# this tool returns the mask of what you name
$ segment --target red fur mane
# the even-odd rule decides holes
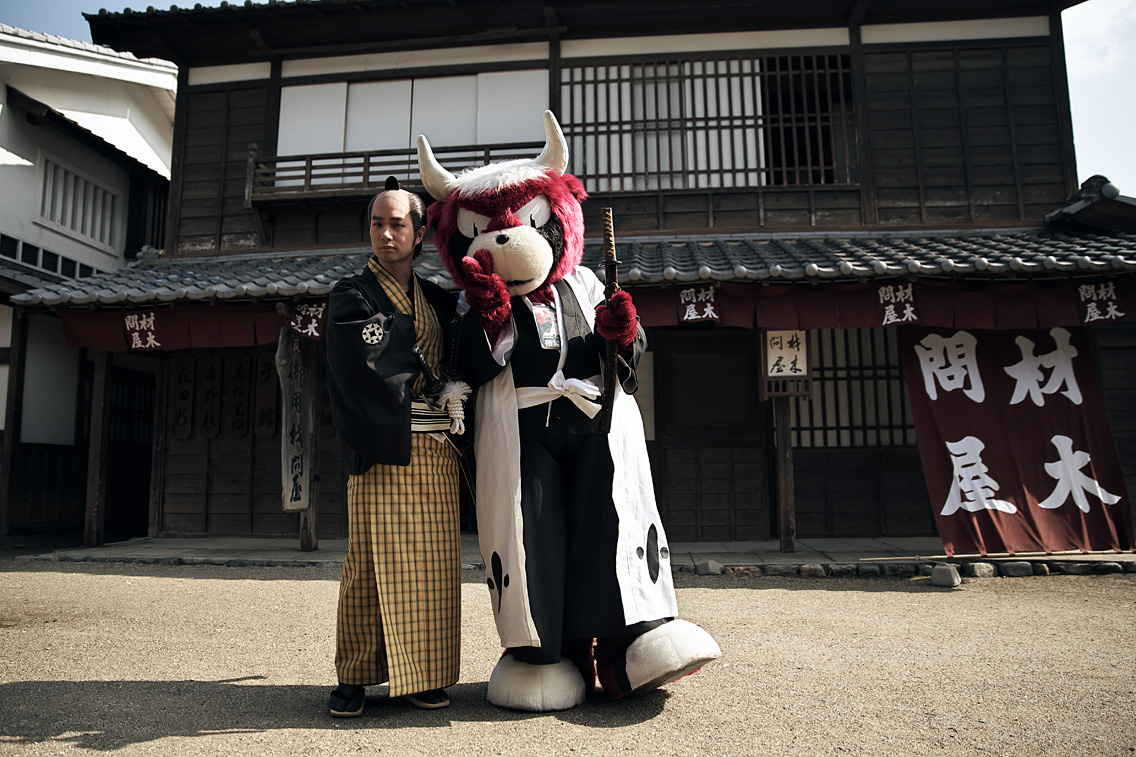
[[[514,227],[520,224],[513,212],[538,195],[543,194],[549,199],[552,213],[559,221],[563,229],[563,248],[553,245],[554,263],[547,281],[553,283],[560,280],[581,261],[583,253],[584,226],[581,203],[588,196],[582,184],[575,176],[568,174],[558,175],[549,170],[542,179],[525,181],[493,190],[485,190],[467,194],[458,189],[451,193],[445,200],[432,204],[428,210],[431,225],[435,230],[434,240],[443,264],[459,287],[467,288],[460,262],[465,250],[450,250],[450,240],[457,231],[458,209],[465,208],[491,218],[487,231]]]

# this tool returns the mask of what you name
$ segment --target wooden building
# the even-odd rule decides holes
[[[926,535],[937,532],[898,348],[904,320],[883,298],[919,294],[923,325],[999,329],[1083,325],[1083,313],[1068,305],[1050,319],[1050,290],[1110,282],[1126,295],[1136,268],[1136,241],[1117,220],[1131,211],[1105,181],[1078,191],[1061,27],[1062,3],[1022,0],[910,4],[891,0],[835,0],[797,5],[771,2],[498,2],[491,0],[327,0],[87,15],[95,42],[140,56],[170,59],[180,70],[168,223],[164,251],[77,293],[48,287],[18,300],[23,309],[57,311],[76,340],[98,350],[129,350],[131,334],[116,324],[133,314],[176,324],[177,337],[149,349],[161,358],[149,527],[154,534],[294,534],[305,516],[281,512],[281,403],[272,364],[279,328],[317,311],[336,279],[361,269],[367,254],[363,208],[388,174],[420,188],[413,143],[423,132],[449,170],[540,151],[542,109],[554,110],[569,141],[571,168],[592,195],[584,209],[591,242],[585,262],[599,269],[599,209],[613,207],[623,282],[640,304],[651,345],[641,394],[659,501],[671,539],[695,541],[835,536]],[[1129,487],[1136,475],[1126,366],[1132,359],[1132,333],[1123,307],[1088,328]],[[311,397],[318,447],[311,532],[343,536],[343,477],[333,432],[317,390]],[[806,397],[771,399],[763,388],[762,351],[769,329],[806,332],[811,366]],[[296,337],[315,376],[323,345]],[[449,285],[434,256],[425,257],[421,271]],[[1089,215],[1111,203],[1124,206],[1108,220]]]
[[[10,298],[48,286],[83,287],[92,276],[122,268],[145,247],[163,244],[178,69],[166,61],[146,61],[101,47],[0,24],[0,273],[0,432],[4,448],[0,464],[0,534],[10,529],[70,529],[82,524],[86,494],[94,362],[80,348],[67,347],[57,316],[10,307]],[[105,525],[117,539],[146,533],[154,386],[153,362],[140,355],[125,356],[109,375],[111,450],[105,473],[112,504]]]

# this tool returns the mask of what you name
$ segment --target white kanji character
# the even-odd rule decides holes
[[[693,288],[680,290],[679,295],[679,299],[680,303],[690,303],[696,301],[696,294]]]
[[[1089,492],[1104,504],[1113,505],[1120,501],[1121,497],[1104,490],[1096,480],[1080,471],[1092,460],[1087,452],[1073,450],[1073,442],[1071,438],[1063,435],[1056,435],[1051,438],[1051,442],[1058,450],[1059,458],[1058,462],[1048,462],[1044,464],[1045,472],[1057,482],[1053,491],[1046,499],[1038,503],[1040,507],[1047,509],[1055,509],[1063,505],[1071,493],[1075,503],[1082,512],[1088,513],[1090,508],[1085,492]]]
[[[1077,290],[1080,301],[1084,302],[1087,301],[1092,301],[1096,299],[1097,291],[1096,286],[1091,284],[1085,284],[1079,286]]]
[[[131,330],[137,330],[139,327],[137,314],[133,314],[129,315],[126,315],[124,319],[126,327]]]
[[[945,391],[962,389],[965,395],[975,402],[982,403],[985,398],[985,392],[975,355],[977,340],[971,333],[960,331],[949,337],[930,334],[914,346],[923,376],[925,390],[932,401],[937,399],[936,379]]]
[[[714,302],[714,287],[710,286],[700,290],[697,298],[699,302]]]
[[[918,321],[918,317],[915,312],[914,305],[909,303],[904,306],[904,311],[902,319],[905,322]]]
[[[886,286],[881,286],[878,291],[880,303],[889,302],[895,302],[895,287],[890,285]]]
[[[141,349],[145,348],[145,346],[141,339],[141,334],[137,331],[131,331],[131,349]]]
[[[1108,302],[1107,311],[1104,318],[1111,319],[1117,319],[1125,316],[1125,312],[1120,312],[1115,302]]]
[[[1115,286],[1115,282],[1106,282],[1099,285],[1097,292],[1096,300],[1116,300]]]
[[[687,304],[683,317],[683,320],[700,320],[700,315],[697,309],[697,305],[692,302]]]
[[[885,326],[894,323],[900,322],[900,318],[896,311],[896,306],[888,304],[885,308],[884,317],[881,325]]]
[[[155,314],[152,312],[145,314],[139,317],[139,327],[144,330],[153,330],[155,323]]]
[[[951,487],[941,515],[950,515],[961,509],[971,512],[978,512],[984,510],[996,510],[1012,514],[1017,512],[1016,506],[1010,502],[994,498],[994,493],[1001,487],[988,473],[988,469],[981,459],[981,453],[985,446],[978,437],[968,436],[956,442],[945,442],[950,453],[954,474]]]
[[[317,338],[319,337],[318,328],[318,321],[314,319],[308,322],[302,333],[305,335]]]
[[[709,319],[714,319],[718,317],[712,301],[706,303],[704,309],[703,313],[703,317]]]
[[[156,348],[161,346],[159,342],[156,339],[154,332],[148,331],[146,334],[146,339],[145,348]]]
[[[899,303],[904,302],[913,302],[913,285],[909,283],[905,286],[900,285],[897,289],[895,296],[895,302]]]
[[[1056,344],[1054,351],[1042,356],[1034,356],[1035,343],[1021,335],[1014,340],[1021,351],[1022,359],[1018,364],[1003,368],[1005,372],[1017,381],[1009,404],[1018,404],[1028,395],[1036,407],[1044,406],[1045,401],[1042,395],[1055,393],[1064,386],[1063,394],[1075,404],[1080,405],[1082,398],[1073,369],[1072,359],[1079,353],[1070,343],[1070,332],[1060,327],[1049,330]],[[1050,369],[1049,380],[1041,386],[1044,376],[1042,368]]]
[[[1086,305],[1086,316],[1083,322],[1087,323],[1104,318],[1096,304],[1091,302]]]

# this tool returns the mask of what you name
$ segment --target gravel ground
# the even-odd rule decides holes
[[[655,692],[614,704],[596,698],[563,713],[529,714],[500,710],[485,703],[486,682],[498,653],[486,590],[477,571],[464,572],[462,673],[448,709],[426,712],[386,696],[385,686],[371,688],[362,718],[335,721],[325,714],[326,695],[335,682],[333,664],[337,571],[321,569],[25,563],[0,560],[0,753],[22,755],[112,751],[116,754],[215,754],[566,755],[952,755],[1136,755],[1136,574],[978,579],[951,590],[930,587],[927,579],[833,579],[676,575],[681,613],[714,634],[725,654],[699,673]]]

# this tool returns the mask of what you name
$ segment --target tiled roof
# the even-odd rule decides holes
[[[140,59],[128,52],[121,52],[102,46],[49,34],[23,29],[0,23],[0,34],[44,44],[114,59],[135,62],[140,62],[159,68],[168,69],[176,73],[177,66],[171,62],[158,59]]]
[[[36,270],[11,261],[0,258],[0,279],[8,281],[27,290],[34,290],[49,287],[57,282],[61,281],[59,276]]]
[[[1136,235],[1116,234],[1107,236],[1070,231],[1007,230],[997,233],[817,234],[800,237],[757,235],[660,240],[623,239],[616,242],[621,284],[664,284],[706,280],[743,282],[860,281],[879,278],[1058,279],[1136,272]],[[133,307],[172,304],[182,301],[244,301],[326,297],[337,280],[361,270],[370,252],[366,247],[331,250],[201,257],[146,257],[120,270],[40,288],[11,298],[12,304],[43,307]],[[422,256],[415,265],[420,275],[450,289],[454,284],[435,253]],[[588,244],[583,263],[603,276],[602,245],[596,240]]]
[[[1087,233],[1019,230],[996,233],[936,235],[925,231],[905,234],[830,234],[800,237],[752,236],[714,240],[702,238],[653,242],[639,241],[619,244],[620,280],[629,283],[687,282],[702,279],[737,281],[864,280],[883,277],[1058,278],[1136,270],[1136,235],[1122,234],[1103,236]],[[603,256],[599,248],[590,247],[584,263],[599,268]]]

